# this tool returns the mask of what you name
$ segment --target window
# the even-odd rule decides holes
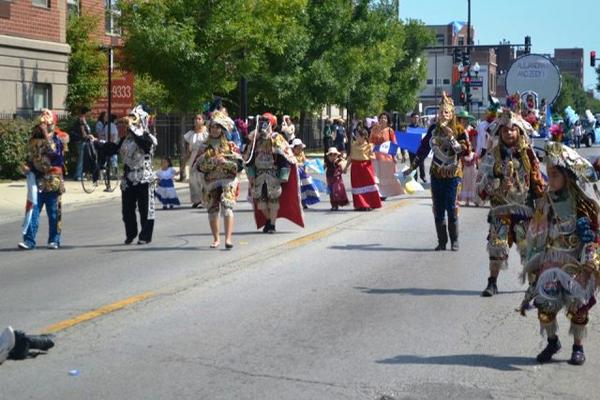
[[[436,43],[438,46],[442,46],[445,45],[445,35],[443,34],[437,34],[436,37]]]
[[[120,28],[118,25],[118,19],[120,16],[120,10],[118,9],[117,2],[119,0],[105,0],[105,33],[112,35],[120,36],[121,32]]]
[[[433,85],[433,79],[427,79],[426,83],[428,84],[426,85]]]
[[[443,84],[445,85],[449,85],[450,83],[450,79],[446,78],[443,79]]]
[[[42,84],[34,83],[33,94],[33,107],[34,111],[41,111],[42,108],[52,108],[51,99],[51,85],[47,84]]]
[[[67,0],[67,15],[69,16],[74,15],[78,15],[80,14],[79,9],[79,0]]]
[[[458,46],[464,46],[465,42],[465,40],[464,36],[459,36],[458,39]]]
[[[47,8],[50,8],[50,1],[48,0],[32,0],[32,4],[35,6]]]

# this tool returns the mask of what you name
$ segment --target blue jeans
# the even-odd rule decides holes
[[[431,178],[431,186],[434,216],[436,224],[444,224],[446,213],[448,217],[448,221],[457,221],[457,210],[456,206],[457,194],[457,188],[461,181],[460,177],[452,178],[437,178],[432,175]]]
[[[77,149],[77,157],[78,155],[76,170],[74,175],[74,179],[79,180],[81,179],[83,171],[83,157],[84,145],[83,141],[76,143]]]
[[[60,220],[59,199],[60,195],[59,192],[39,192],[37,198],[37,204],[33,209],[33,211],[29,225],[23,237],[23,241],[30,247],[36,247],[36,237],[39,225],[39,219],[42,208],[46,205],[46,212],[48,217],[49,229],[48,243],[55,243],[60,244],[60,229],[59,224]]]

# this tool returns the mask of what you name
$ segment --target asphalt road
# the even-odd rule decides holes
[[[539,335],[535,312],[523,319],[515,311],[524,290],[517,277],[520,270],[516,252],[511,252],[510,269],[499,278],[500,294],[490,299],[478,297],[488,277],[485,247],[486,208],[462,208],[460,252],[433,252],[435,235],[429,198],[425,195],[387,201],[384,209],[368,213],[346,211],[332,213],[325,202],[306,212],[307,229],[302,230],[288,223],[279,224],[276,236],[255,232],[248,203],[238,204],[234,250],[209,250],[211,239],[205,212],[188,209],[158,212],[154,241],[150,246],[122,246],[123,231],[118,200],[66,213],[64,220],[63,250],[54,251],[43,249],[27,252],[17,251],[18,224],[0,225],[0,324],[37,332],[53,324],[122,300],[126,307],[58,332],[54,349],[31,360],[7,362],[0,367],[0,399],[382,399],[489,399],[596,399],[600,386],[595,375],[600,365],[600,325],[593,311],[584,367],[568,366],[571,345],[565,316],[559,316],[563,346],[556,363],[540,366],[533,359],[546,343]],[[128,305],[128,300],[142,293],[148,298]],[[41,226],[39,240],[46,241],[46,225]],[[70,376],[70,370],[77,370],[80,376]]]

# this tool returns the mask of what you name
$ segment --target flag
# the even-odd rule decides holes
[[[422,138],[426,135],[426,128],[419,127],[415,128],[408,127],[406,131],[396,131],[396,140],[400,148],[404,149],[411,153],[416,154],[418,149],[420,146]]]
[[[329,193],[328,187],[326,183],[326,182],[323,181],[318,179],[313,178],[313,183],[316,188],[317,188],[318,192],[323,193]]]
[[[304,164],[305,169],[321,175],[325,173],[325,170],[323,160],[319,159],[307,159]]]
[[[396,156],[396,155],[401,147],[396,144],[390,141],[388,141],[378,145],[374,146],[373,151],[376,152],[385,153],[392,156]]]

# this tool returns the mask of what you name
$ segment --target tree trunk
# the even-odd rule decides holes
[[[180,153],[180,159],[179,157],[180,165],[180,182],[185,181],[186,177],[186,167],[189,156],[187,147],[187,143],[184,138],[186,132],[185,127],[186,118],[186,114],[182,112],[180,115],[180,135],[179,139]]]

